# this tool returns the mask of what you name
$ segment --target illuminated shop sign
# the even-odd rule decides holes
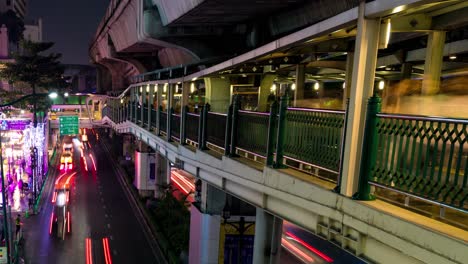
[[[1,120],[1,126],[2,130],[23,130],[29,125],[31,121],[30,120],[20,119],[9,119],[7,120]]]

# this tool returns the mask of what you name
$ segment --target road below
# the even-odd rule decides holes
[[[90,144],[91,148],[84,150],[80,149],[80,142],[75,138],[73,152],[73,169],[66,172],[57,171],[53,176],[53,180],[49,180],[43,194],[45,200],[42,205],[42,209],[39,214],[24,220],[25,252],[25,263],[91,263],[106,263],[106,254],[108,263],[110,258],[113,263],[163,263],[156,258],[134,210],[131,206],[117,177],[111,159],[100,144]],[[49,231],[51,215],[54,207],[52,202],[55,179],[64,174],[72,176],[70,182],[70,193],[69,206],[71,217],[71,233],[66,235],[64,240],[50,235]],[[95,141],[92,135],[89,135],[91,143]],[[52,166],[60,166],[56,164]]]

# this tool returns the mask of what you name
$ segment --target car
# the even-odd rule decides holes
[[[49,235],[63,239],[65,239],[65,234],[71,234],[71,217],[68,204],[68,191],[62,190],[57,190],[56,194],[56,199],[52,213],[50,218],[49,229]]]
[[[71,152],[64,152],[66,153],[62,153],[62,155],[60,159],[60,170],[69,170],[73,169],[73,156]]]

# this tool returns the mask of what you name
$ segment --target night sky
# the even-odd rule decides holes
[[[81,0],[77,1],[51,0],[29,0],[28,18],[36,19],[41,17],[43,21],[43,41],[48,42],[56,42],[50,51],[62,53],[62,57],[61,62],[67,64],[89,64],[88,48],[89,44],[97,29],[97,26],[103,17],[110,0]]]

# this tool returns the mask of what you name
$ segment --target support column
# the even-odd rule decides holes
[[[133,96],[134,104],[134,121],[135,119],[134,123],[137,124],[137,114],[138,106],[137,108],[138,104],[138,89],[140,88],[136,87],[131,88],[133,89],[134,93],[133,92],[134,98]]]
[[[167,105],[166,114],[167,112],[166,129],[167,141],[171,141],[172,123],[171,125],[172,115],[172,108],[174,104],[174,96],[175,84],[169,84],[168,86],[167,101]]]
[[[431,31],[428,35],[428,42],[426,50],[426,56],[423,79],[422,86],[422,95],[433,95],[439,92],[440,88],[440,82],[442,66],[444,46],[446,33],[445,31]]]
[[[220,243],[220,228],[222,220],[220,216],[225,204],[226,197],[226,193],[219,189],[218,189],[203,181],[201,185],[201,202],[198,204],[194,204],[191,209],[190,232],[189,259],[189,263],[194,264],[217,264],[219,257],[218,255]]]
[[[158,136],[161,134],[160,129],[160,106],[162,106],[162,95],[164,88],[164,83],[161,88],[161,84],[157,84],[157,96],[156,119],[157,134]]]
[[[401,70],[401,79],[411,79],[412,71],[412,63],[406,62],[405,61],[402,65]]]
[[[163,197],[165,189],[165,188],[170,182],[170,163],[166,158],[159,154],[159,152],[156,152],[156,183],[155,194],[155,198],[159,198]]]
[[[380,19],[368,19],[364,17],[365,5],[365,1],[361,1],[358,12],[358,30],[356,38],[356,48],[353,65],[353,70],[351,86],[349,111],[347,117],[347,125],[346,138],[344,148],[344,153],[341,184],[340,189],[341,194],[347,196],[351,196],[356,192],[359,178],[360,163],[362,156],[362,149],[366,111],[366,105],[367,101],[373,94],[375,74],[379,37],[379,33]]]
[[[270,253],[272,248],[272,239],[274,216],[268,213],[262,209],[257,207],[256,210],[255,231],[254,244],[253,263],[270,263],[270,260],[272,260]]]
[[[229,79],[225,78],[226,79],[218,78],[211,77],[209,78],[204,78],[205,84],[205,93],[206,103],[210,104],[211,111],[219,113],[227,113],[229,105],[230,99],[230,83]]]
[[[293,104],[295,107],[298,106],[298,100],[300,104],[300,101],[304,99],[305,76],[305,65],[303,64],[299,64],[297,65],[296,66],[296,79],[295,83],[294,100]]]
[[[140,105],[140,110],[141,114],[140,117],[141,127],[144,127],[144,104],[145,100],[144,99],[144,95],[146,91],[143,87],[144,86],[140,86],[139,91],[139,98],[138,98]]]
[[[181,107],[180,112],[182,112],[182,110],[187,104],[188,106],[190,91],[190,82],[183,82],[182,85],[182,92],[181,103]]]
[[[148,85],[149,87],[149,93],[147,102],[148,108],[148,131],[151,131],[151,122],[154,122],[151,117],[151,111],[153,106],[152,101],[153,103],[154,91],[154,85]]]
[[[268,104],[268,98],[271,93],[270,90],[273,84],[276,77],[276,75],[271,74],[267,74],[263,76],[263,77],[260,84],[259,96],[258,107],[258,111],[262,112],[266,112],[269,111]],[[279,89],[279,86],[276,88]]]
[[[271,251],[270,254],[270,264],[280,264],[281,241],[282,237],[283,220],[281,218],[275,217],[274,217],[272,229]]]
[[[352,81],[353,68],[354,58],[354,52],[349,52],[347,53],[346,66],[345,81],[345,85],[343,93],[343,109],[346,109],[346,103],[348,98],[350,98],[350,94]]]

